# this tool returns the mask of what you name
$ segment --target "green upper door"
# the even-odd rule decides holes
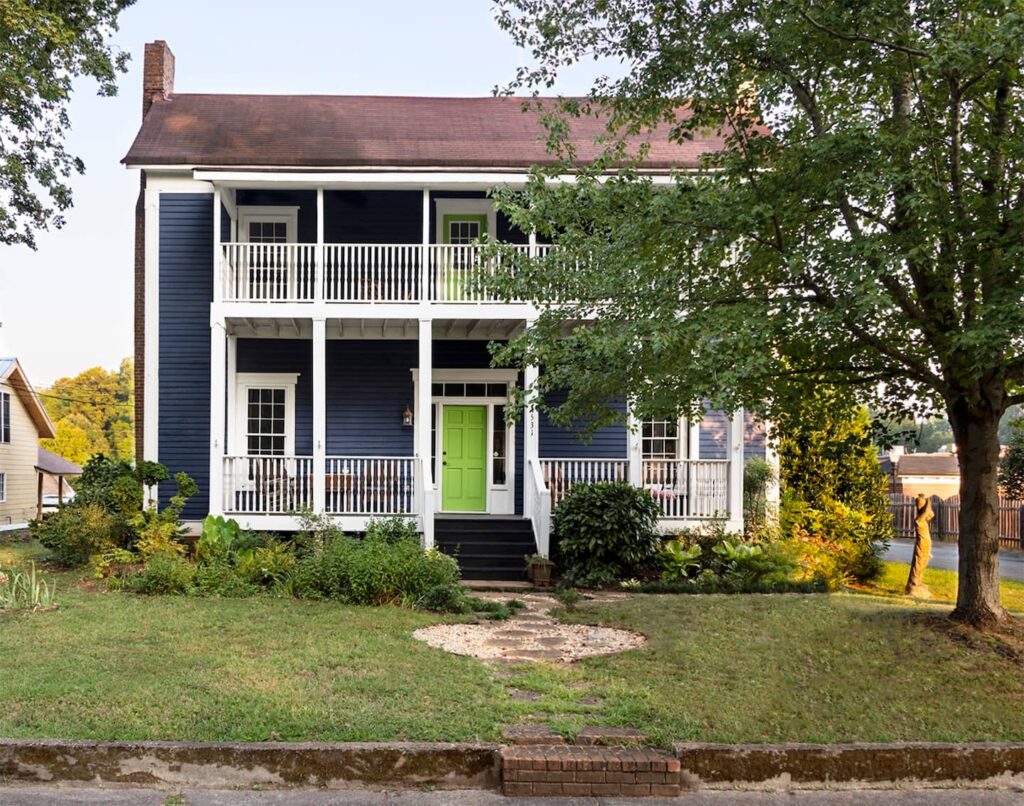
[[[442,456],[442,511],[486,511],[487,475],[487,406],[443,405],[442,412],[443,425]]]

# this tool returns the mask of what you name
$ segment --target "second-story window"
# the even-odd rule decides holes
[[[0,392],[0,443],[6,444],[11,442],[11,395],[7,392]]]

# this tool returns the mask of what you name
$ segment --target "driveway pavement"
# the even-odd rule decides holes
[[[928,567],[950,570],[958,570],[958,547],[957,543],[932,541],[932,556]],[[1002,549],[1000,553],[1000,573],[1002,578],[1024,581],[1024,552],[1018,550]],[[913,553],[914,539],[899,538],[894,540],[884,556],[885,560],[910,563]]]
[[[5,806],[46,806],[53,804],[72,806],[239,806],[610,806],[746,806],[1019,806],[1024,798],[1022,790],[936,789],[905,790],[857,790],[818,792],[803,791],[774,793],[718,791],[687,792],[678,798],[611,799],[577,798],[506,798],[497,793],[473,791],[445,792],[330,792],[319,790],[275,791],[186,790],[168,791],[140,788],[94,788],[35,786],[0,786],[0,805]]]

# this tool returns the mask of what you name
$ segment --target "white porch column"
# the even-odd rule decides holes
[[[213,199],[213,250],[214,268],[213,301],[215,305],[223,301],[224,281],[224,273],[221,243],[222,205],[220,188],[214,184]]]
[[[239,448],[235,444],[236,422],[235,424],[236,408],[237,378],[237,336],[233,334],[227,334],[227,368],[226,372],[227,394],[227,405],[225,443],[224,455],[231,455]]]
[[[627,429],[628,482],[635,487],[643,486],[642,473],[642,438],[641,423],[630,406],[628,413]]]
[[[431,460],[432,342],[432,320],[428,318],[419,319],[418,346],[418,370],[417,395],[414,428],[415,451],[421,476],[419,484],[421,490],[423,535],[424,548],[431,548],[434,544],[434,494],[433,471]]]
[[[326,258],[324,244],[324,190],[322,186],[318,186],[316,190],[317,218],[317,246],[315,252],[314,288],[313,295],[314,301],[318,302],[324,299],[326,278],[325,273]]]
[[[209,501],[209,512],[216,515],[223,514],[224,506],[223,484],[224,478],[223,458],[224,454],[226,391],[226,331],[223,319],[211,322],[210,357],[210,456],[208,489]]]
[[[316,317],[312,322],[312,350],[313,438],[313,471],[312,475],[313,491],[313,510],[318,513],[324,512],[326,505],[326,481],[325,477],[326,463],[326,319]]]
[[[733,528],[741,531],[743,526],[743,486],[744,464],[744,410],[740,407],[733,415],[730,423],[729,434],[729,460],[730,520],[733,524]]]
[[[686,439],[686,457],[688,461],[687,468],[687,508],[686,515],[693,516],[697,511],[697,470],[693,462],[700,460],[700,433],[701,421],[697,419],[687,420],[688,428]]]
[[[781,497],[780,458],[778,451],[777,434],[772,424],[764,423],[765,437],[765,459],[773,474],[767,485],[766,494],[766,518],[769,524],[777,524]]]
[[[420,301],[422,305],[428,305],[430,285],[430,255],[429,251],[430,235],[430,189],[425,187],[422,192],[422,216],[420,276]]]

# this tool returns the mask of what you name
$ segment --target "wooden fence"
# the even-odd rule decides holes
[[[1024,501],[1000,498],[998,507],[999,537],[1000,547],[1024,549]],[[954,541],[959,538],[959,495],[944,499],[933,495],[931,499],[935,518],[930,523],[932,539]],[[898,537],[907,537],[912,538],[916,536],[914,521],[916,513],[916,497],[898,494],[889,494],[889,508],[893,515],[895,532]]]

